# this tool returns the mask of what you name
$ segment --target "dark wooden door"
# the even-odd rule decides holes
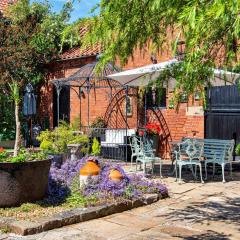
[[[207,108],[205,112],[205,138],[224,139],[235,139],[240,144],[240,93],[237,86],[233,85],[234,86],[228,86],[214,87],[208,90],[207,91]]]

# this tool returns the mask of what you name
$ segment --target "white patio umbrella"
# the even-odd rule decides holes
[[[167,61],[156,64],[147,65],[142,67],[124,71],[117,73],[109,75],[108,76],[108,77],[117,81],[123,85],[135,87],[140,86],[146,86],[152,81],[158,78],[162,71],[173,64],[180,62],[176,59],[172,59]],[[235,83],[238,78],[240,78],[240,74],[235,73],[219,69],[214,69],[214,75],[213,79],[210,80],[213,86],[217,86],[228,85]],[[169,83],[169,87],[173,89],[174,83],[174,79],[171,79]]]

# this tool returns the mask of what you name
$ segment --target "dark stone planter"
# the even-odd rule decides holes
[[[39,161],[35,161],[22,163],[0,163],[0,207],[10,207],[17,206],[23,203],[29,202],[33,202],[44,198],[47,192],[48,184],[48,177],[51,163],[51,159]]]
[[[156,156],[158,155],[159,141],[159,135],[148,135],[148,138],[147,138],[152,147],[152,150],[153,148],[156,152]]]
[[[51,154],[49,155],[52,160],[51,159],[52,165],[53,163],[56,167],[60,168],[62,165],[65,159],[64,154]]]

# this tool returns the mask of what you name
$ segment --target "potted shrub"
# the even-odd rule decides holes
[[[105,129],[107,126],[107,125],[104,119],[102,118],[104,117],[96,117],[92,123],[91,126],[92,130],[91,133],[91,137],[96,137],[101,139],[101,141],[105,141]]]
[[[70,149],[72,144],[75,148],[75,144],[79,146],[81,152],[84,153],[88,150],[86,146],[89,140],[87,136],[86,135],[74,134],[74,132],[72,128],[67,124],[63,122],[62,121],[58,128],[56,128],[52,131],[46,130],[47,131],[42,131],[40,135],[36,138],[40,141],[40,147],[45,153],[50,155],[53,157],[53,161],[56,165],[60,167],[66,157],[65,157],[68,151],[68,145]]]
[[[24,149],[20,150],[17,156],[13,155],[2,148],[0,150],[0,207],[8,207],[17,206],[22,203],[35,201],[40,200],[46,195],[48,186],[48,177],[51,163],[51,159],[43,153],[41,152],[28,151]]]

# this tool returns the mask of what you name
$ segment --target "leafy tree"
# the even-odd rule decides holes
[[[240,29],[240,0],[230,0],[226,1],[218,0],[173,0],[117,0],[113,1],[105,0],[101,0],[100,4],[96,6],[100,12],[99,16],[94,17],[90,22],[89,33],[85,39],[85,44],[100,42],[105,49],[100,63],[101,66],[110,61],[114,61],[118,58],[123,66],[126,63],[129,57],[133,55],[135,48],[143,49],[146,45],[153,51],[157,52],[160,50],[172,50],[173,54],[177,54],[178,42],[183,39],[185,43],[185,54],[180,64],[167,69],[161,78],[157,81],[158,85],[172,77],[177,80],[175,94],[177,100],[180,92],[184,91],[188,96],[196,91],[201,91],[204,97],[204,86],[210,84],[209,79],[213,74],[212,68],[217,66],[224,68],[234,68],[238,62]]]
[[[72,8],[72,5],[71,1],[67,2],[59,14],[53,13],[47,1],[45,4],[37,3],[30,4],[30,0],[19,0],[17,3],[8,8],[5,16],[0,18],[0,83],[1,87],[5,92],[8,91],[15,103],[16,133],[16,142],[14,154],[16,155],[19,149],[20,135],[19,108],[24,85],[30,82],[36,85],[44,81],[46,73],[45,65],[55,58],[62,48],[62,45],[68,47],[62,37],[62,33],[65,28],[69,26],[68,22]]]

